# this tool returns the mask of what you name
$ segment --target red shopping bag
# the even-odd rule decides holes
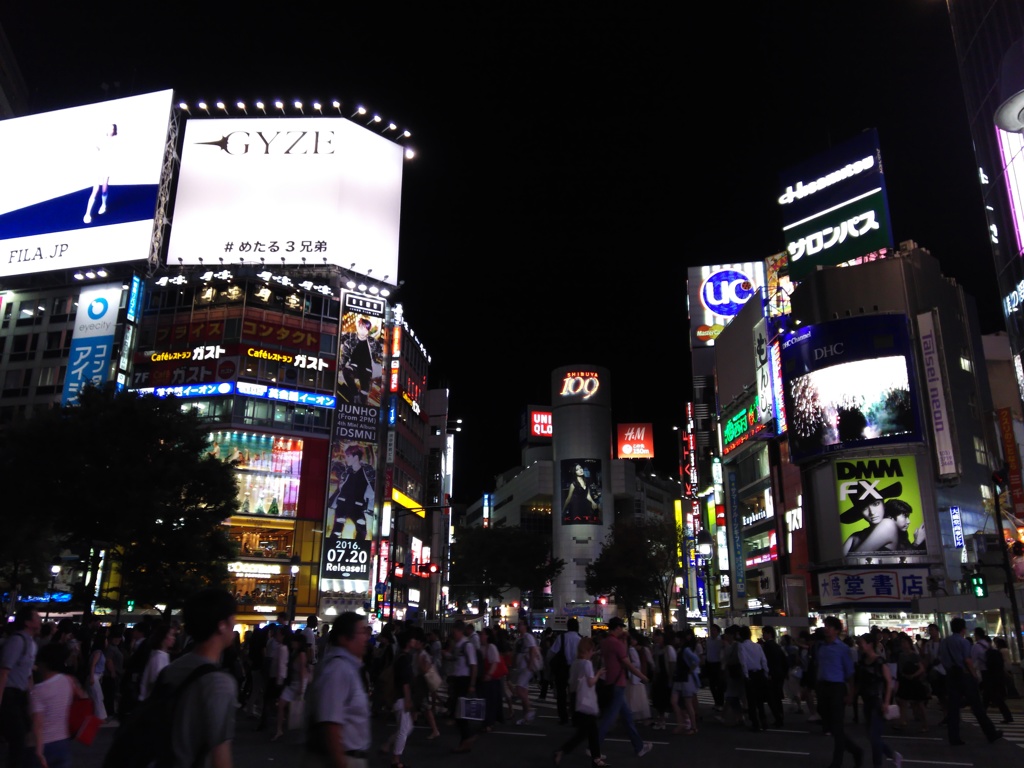
[[[91,745],[102,722],[94,713],[94,707],[90,698],[79,699],[75,697],[72,701],[69,711],[69,732],[74,739],[87,746]]]

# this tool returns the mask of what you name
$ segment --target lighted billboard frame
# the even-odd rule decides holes
[[[343,117],[247,118],[195,119],[186,121],[167,259],[169,265],[261,263],[285,266],[340,266],[395,286],[398,281],[398,251],[404,147]]]
[[[907,316],[886,314],[839,319],[790,331],[780,339],[789,445],[792,461],[801,462],[832,451],[886,444],[921,442],[922,436]]]
[[[0,121],[0,165],[5,179],[17,181],[0,185],[0,277],[149,259],[173,95],[167,90]]]

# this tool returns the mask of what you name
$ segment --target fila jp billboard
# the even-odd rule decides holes
[[[272,118],[190,119],[186,124],[168,255],[168,265],[211,265],[265,262],[268,266],[329,264],[344,267],[393,285],[397,284],[403,147],[344,118],[318,117],[314,118]]]
[[[689,267],[687,285],[691,349],[713,346],[716,338],[740,311],[745,303],[766,286],[764,262],[740,263],[695,267]]]
[[[172,90],[159,92],[0,121],[0,170],[4,183],[0,185],[0,277],[147,259],[150,253],[156,207],[171,108]]]

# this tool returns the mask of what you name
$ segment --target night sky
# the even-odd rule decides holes
[[[417,158],[405,165],[400,256],[401,299],[410,324],[432,356],[430,385],[450,388],[452,416],[466,421],[457,442],[455,499],[467,504],[493,487],[493,476],[519,463],[518,416],[525,404],[549,404],[550,371],[563,364],[590,363],[610,368],[615,422],[653,422],[657,455],[651,468],[666,476],[677,460],[671,426],[680,423],[690,384],[685,288],[687,266],[763,258],[784,248],[776,201],[778,173],[867,128],[878,128],[896,243],[910,238],[929,249],[979,303],[983,333],[1003,328],[945,3],[932,0],[706,4],[693,20],[661,3],[381,3],[366,11],[332,10],[309,4],[214,4],[171,6],[156,21],[148,4],[21,2],[0,5],[0,22],[17,57],[34,113],[171,87],[183,101],[340,100],[349,107],[359,104],[412,131]]]

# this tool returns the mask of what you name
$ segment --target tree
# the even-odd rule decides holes
[[[648,602],[656,600],[660,603],[664,627],[671,624],[669,608],[684,537],[681,529],[670,519],[649,518],[640,520],[621,519],[615,522],[598,555],[585,569],[587,592],[596,595],[607,594],[613,596],[618,604],[624,608],[631,624],[633,612]]]
[[[100,600],[120,603],[126,592],[141,604],[164,603],[170,612],[199,586],[224,583],[227,561],[235,552],[221,523],[238,510],[237,490],[231,466],[205,454],[207,439],[194,411],[183,411],[179,401],[116,391],[110,386],[100,389],[88,387],[81,392],[77,403],[12,427],[3,434],[0,454],[11,477],[39,477],[39,456],[58,454],[62,458],[45,477],[45,493],[38,493],[32,508],[38,519],[51,524],[59,543],[80,551],[86,559],[87,583],[96,583],[101,551],[121,568],[123,587],[120,595],[102,595]],[[16,456],[16,448],[23,440],[34,447],[50,446],[44,454]]]
[[[513,588],[536,595],[565,568],[565,560],[553,557],[550,537],[530,533],[517,526],[496,528],[466,527],[458,529],[450,552],[453,598],[467,600],[473,595],[480,601],[480,611],[484,610],[484,601],[489,598],[500,598]]]

